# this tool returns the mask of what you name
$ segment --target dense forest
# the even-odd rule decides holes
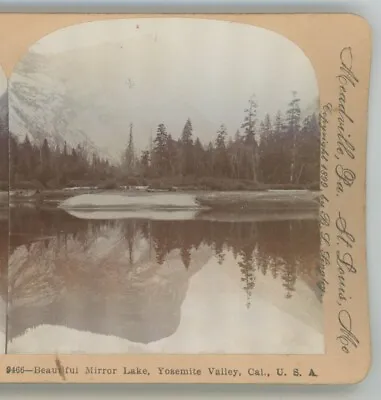
[[[116,165],[94,153],[90,154],[82,144],[72,148],[67,144],[61,147],[50,144],[46,138],[41,144],[33,143],[27,135],[23,140],[12,134],[8,135],[6,126],[1,125],[0,146],[2,153],[0,159],[0,178],[3,182],[7,180],[6,151],[10,139],[10,188],[47,188],[54,189],[67,187],[92,186],[109,189],[133,185],[148,185],[157,188],[187,187],[232,190],[259,189],[263,187],[306,188],[318,189],[320,138],[318,116],[314,113],[302,119],[301,115],[300,100],[294,92],[285,113],[278,112],[275,116],[265,115],[261,121],[257,116],[258,105],[254,96],[249,100],[247,108],[243,112],[243,121],[236,132],[228,132],[223,123],[215,134],[215,140],[204,144],[199,137],[195,137],[191,119],[186,120],[182,132],[178,132],[178,139],[174,139],[164,123],[158,125],[156,133],[151,139],[148,148],[140,152],[135,149],[133,123],[129,126],[126,133],[127,145],[122,154],[120,163]]]

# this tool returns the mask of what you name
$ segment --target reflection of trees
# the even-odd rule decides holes
[[[73,217],[64,212],[23,207],[16,207],[10,209],[10,243],[11,251],[21,245],[27,245],[37,240],[41,240],[55,238],[64,246],[68,237],[75,239],[84,245],[84,250],[86,250],[86,243],[91,232],[95,236],[106,225],[110,227],[114,226],[118,223],[115,221],[84,220]]]
[[[175,236],[163,234],[163,225],[144,220],[115,221],[79,220],[60,210],[39,212],[24,208],[22,213],[13,213],[12,234],[13,247],[9,263],[9,288],[10,298],[8,336],[10,340],[24,333],[26,329],[42,325],[64,325],[70,328],[126,338],[134,342],[147,343],[158,340],[173,334],[180,324],[181,306],[187,293],[189,281],[193,275],[206,264],[212,255],[212,249],[206,245],[191,251],[186,262],[186,255],[181,259],[179,248],[170,242]],[[166,248],[172,247],[176,250],[164,255],[163,265],[158,265],[155,243],[159,237],[167,241]],[[21,218],[28,222],[28,227],[23,229]],[[193,241],[188,239],[186,246]],[[155,238],[151,231],[157,232]],[[183,235],[177,243],[187,236]]]
[[[243,288],[247,295],[247,308],[251,307],[250,306],[250,300],[253,290],[255,286],[255,270],[254,251],[253,246],[248,245],[240,252],[241,259],[238,263],[240,270],[242,275],[241,280],[244,285]]]
[[[136,226],[136,222],[132,220],[131,224],[125,224],[122,226],[123,234],[125,238],[128,250],[129,256],[129,260],[130,264],[134,264],[133,250],[134,252],[134,244],[137,238],[137,234],[139,233]]]
[[[259,261],[262,265],[266,264],[271,271],[274,278],[281,277],[286,291],[286,297],[291,297],[295,289],[295,283],[298,278],[303,278],[308,284],[316,286],[317,282],[316,269],[316,265],[319,255],[319,233],[318,222],[315,220],[293,220],[289,221],[271,221],[258,224],[258,243]]]
[[[202,220],[168,221],[144,220],[106,221],[77,219],[65,213],[21,208],[20,210],[13,210],[11,216],[11,247],[55,236],[64,247],[68,235],[81,243],[86,251],[86,240],[100,232],[105,225],[109,227],[117,226],[122,229],[124,243],[120,244],[128,251],[130,263],[133,264],[135,243],[141,237],[149,242],[158,264],[162,265],[172,251],[178,251],[184,266],[188,269],[191,259],[191,251],[203,244],[212,248],[219,264],[223,264],[229,251],[233,254],[242,275],[241,279],[243,289],[247,292],[248,306],[255,286],[257,274],[265,275],[269,273],[274,279],[281,280],[287,299],[293,295],[297,279],[302,279],[317,292],[318,277],[316,272],[319,258],[319,229],[317,220],[300,220],[245,222],[221,222]]]

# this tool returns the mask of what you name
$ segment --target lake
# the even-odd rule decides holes
[[[208,212],[181,214],[156,212],[114,212],[110,211],[72,212],[54,207],[38,208],[30,204],[20,204],[10,208],[10,220],[8,285],[8,322],[3,315],[3,332],[7,342],[6,351],[10,353],[199,353],[308,354],[324,353],[322,294],[319,289],[319,224],[315,213],[292,210],[276,213]],[[0,219],[2,278],[6,277],[6,263],[8,243],[7,217]],[[2,284],[2,303],[7,304],[6,287]]]

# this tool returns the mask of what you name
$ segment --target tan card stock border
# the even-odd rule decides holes
[[[321,266],[324,270],[325,282],[324,310],[326,355],[115,355],[111,356],[71,355],[0,355],[0,382],[149,382],[172,383],[254,383],[335,384],[356,383],[365,377],[370,365],[370,341],[366,261],[365,216],[365,178],[368,96],[371,54],[371,33],[367,22],[358,16],[348,14],[206,15],[122,15],[52,14],[1,14],[0,19],[0,64],[9,78],[18,61],[32,44],[47,34],[64,27],[90,21],[112,19],[177,17],[210,19],[231,21],[263,27],[282,34],[300,47],[310,59],[316,71],[320,91],[321,113]],[[86,374],[86,367],[106,368],[105,374]],[[208,367],[223,368],[226,374],[218,376],[209,374]],[[141,368],[140,374],[124,374],[124,368]],[[173,374],[159,374],[159,367],[172,370]],[[61,367],[61,374],[49,373],[49,368]],[[177,369],[188,369],[189,374],[178,374]],[[228,372],[235,369],[241,372],[234,377]],[[253,375],[256,369],[261,375]]]

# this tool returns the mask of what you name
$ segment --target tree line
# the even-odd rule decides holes
[[[133,123],[128,128],[128,143],[122,154],[120,163],[116,165],[79,145],[72,149],[66,142],[63,146],[51,145],[46,138],[41,144],[32,143],[28,135],[22,140],[7,131],[7,127],[0,125],[0,149],[4,153],[0,159],[0,181],[6,181],[8,176],[8,158],[6,153],[9,140],[10,183],[13,188],[37,187],[46,188],[62,188],[68,186],[96,186],[106,188],[114,188],[124,185],[150,185],[154,187],[170,188],[174,186],[192,186],[209,189],[256,189],[262,186],[279,187],[306,187],[318,189],[319,185],[320,133],[317,114],[312,113],[302,120],[300,104],[300,99],[295,91],[285,112],[278,111],[275,116],[266,115],[260,120],[257,115],[258,106],[254,96],[248,100],[248,107],[244,110],[242,124],[232,136],[223,123],[215,134],[215,139],[207,143],[203,143],[200,138],[195,136],[191,119],[187,120],[178,139],[174,138],[163,122],[158,125],[155,136],[151,139],[148,148],[140,152],[135,148],[134,141]]]
[[[11,188],[26,188],[30,187],[35,188],[62,188],[71,185],[87,183],[106,182],[114,177],[117,170],[116,166],[112,166],[108,160],[100,158],[95,152],[90,158],[85,148],[81,144],[71,149],[65,143],[62,149],[58,146],[52,147],[45,138],[41,146],[32,144],[28,136],[21,142],[14,135],[10,135],[10,153],[9,157],[10,167],[10,184]]]
[[[320,147],[320,132],[317,114],[313,113],[302,120],[301,115],[300,100],[295,91],[285,113],[278,112],[273,118],[268,114],[260,121],[257,116],[258,106],[254,96],[249,101],[244,113],[243,123],[233,136],[228,134],[226,126],[222,124],[216,133],[214,141],[204,144],[194,135],[191,119],[186,121],[179,139],[175,140],[164,123],[158,125],[155,138],[151,142],[150,149],[144,150],[139,157],[135,154],[133,141],[132,124],[130,128],[129,142],[124,155],[124,171],[131,176],[140,176],[165,180],[176,182],[176,177],[181,177],[180,184],[187,177],[202,183],[211,184],[207,178],[213,178],[214,182],[230,180],[235,182],[238,187],[245,188],[245,184],[255,188],[263,184],[271,185],[308,186],[318,188]]]

